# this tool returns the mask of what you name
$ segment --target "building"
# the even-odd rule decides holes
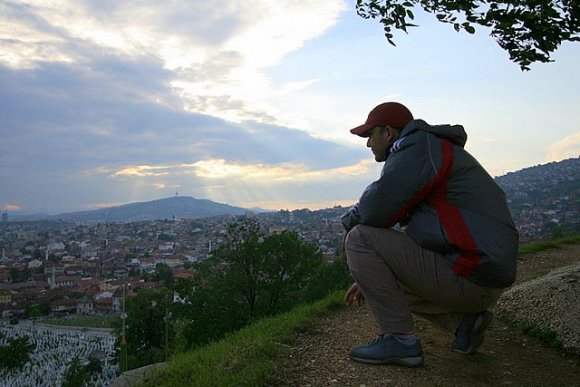
[[[0,290],[0,305],[10,305],[12,301],[12,295],[10,291],[8,290]]]
[[[76,302],[73,300],[67,299],[63,299],[61,300],[55,301],[51,303],[50,308],[51,306],[51,312],[57,314],[71,314],[75,313],[76,309]]]
[[[83,297],[83,298],[77,300],[76,305],[76,313],[79,314],[84,315],[93,314],[94,312],[94,304],[93,300],[87,297]]]
[[[77,286],[77,282],[80,280],[80,276],[60,276],[58,277],[52,276],[47,278],[48,282],[51,289],[62,288],[72,288]]]
[[[108,297],[110,298],[100,298],[95,300],[95,310],[101,314],[111,314],[113,311],[113,302],[112,297]]]

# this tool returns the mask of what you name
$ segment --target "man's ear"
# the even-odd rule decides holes
[[[389,138],[393,141],[394,141],[399,137],[400,133],[398,129],[388,126],[386,127],[386,131],[388,134]]]

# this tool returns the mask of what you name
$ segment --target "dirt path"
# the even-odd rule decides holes
[[[496,319],[486,333],[486,340],[478,353],[467,356],[454,353],[449,349],[452,336],[439,330],[425,320],[416,319],[416,328],[425,349],[426,362],[424,366],[412,369],[396,366],[369,366],[348,360],[347,353],[351,346],[370,341],[377,333],[372,316],[366,306],[342,309],[320,318],[306,331],[301,333],[291,349],[281,377],[275,384],[281,386],[493,386],[499,385],[522,386],[580,386],[580,357],[565,355],[540,343],[537,339],[528,336]],[[541,276],[556,268],[580,261],[580,244],[524,256],[525,260],[519,260],[518,283]]]

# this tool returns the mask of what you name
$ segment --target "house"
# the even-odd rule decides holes
[[[109,280],[105,281],[106,282],[101,283],[100,288],[101,292],[110,292],[112,296],[113,292],[120,286],[117,284],[116,284]]]
[[[38,268],[42,266],[43,264],[43,262],[37,259],[34,259],[27,263],[29,269],[33,270]]]
[[[97,301],[103,299],[111,299],[113,295],[113,292],[109,291],[103,291],[95,296],[95,301]]]
[[[125,268],[118,268],[113,271],[113,277],[117,279],[127,278],[129,273],[127,269]]]
[[[64,266],[61,264],[52,262],[48,260],[44,266],[44,273],[46,276],[50,276],[54,274],[56,276],[60,276],[64,275]]]
[[[155,266],[160,263],[165,264],[170,268],[172,269],[179,266],[183,265],[183,260],[180,258],[176,256],[170,255],[172,256],[158,256],[154,258]]]
[[[101,313],[102,314],[109,314],[113,313],[113,302],[112,297],[108,297],[110,298],[103,298],[95,299],[95,305],[94,307],[96,311]]]
[[[10,305],[12,301],[12,293],[8,290],[0,290],[0,305]]]
[[[91,278],[81,278],[77,283],[77,290],[81,292],[86,292],[90,290],[96,289],[100,291],[100,285],[101,285],[103,281],[99,279]]]
[[[48,278],[48,282],[51,289],[64,288],[69,288],[76,287],[77,283],[80,279],[80,277],[78,276],[61,276],[57,277],[53,276],[49,276]]]
[[[76,305],[76,313],[82,315],[89,315],[94,313],[94,301],[88,297],[81,297],[83,298],[77,300]]]
[[[50,308],[51,306],[51,312],[57,314],[64,314],[75,313],[76,309],[76,303],[74,300],[68,299],[63,299],[61,300],[55,301],[51,303]]]
[[[46,249],[50,251],[61,251],[65,249],[65,245],[61,242],[56,242],[47,245]]]
[[[10,280],[10,267],[6,266],[0,266],[0,282],[9,282]]]
[[[156,262],[155,259],[148,257],[149,258],[144,258],[141,260],[140,267],[141,271],[150,272],[154,271],[156,266]]]

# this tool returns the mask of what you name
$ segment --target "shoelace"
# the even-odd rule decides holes
[[[375,338],[370,342],[369,341],[369,345],[377,343],[382,340],[385,336],[386,335],[379,335]]]

